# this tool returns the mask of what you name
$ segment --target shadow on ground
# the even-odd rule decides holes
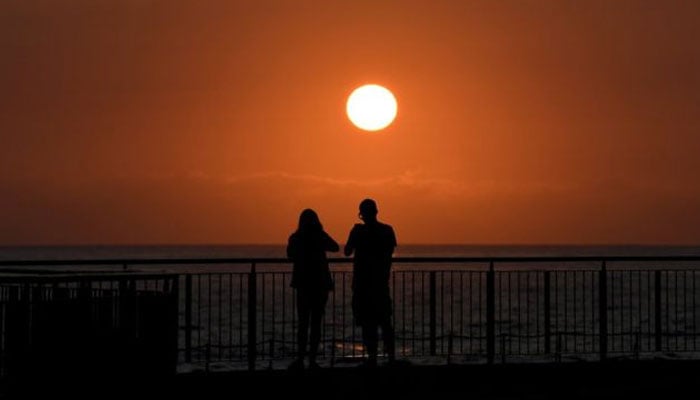
[[[312,371],[250,371],[180,374],[156,378],[133,374],[116,377],[94,376],[71,376],[4,382],[3,398],[41,398],[37,396],[99,399],[115,397],[124,398],[193,399],[278,397],[295,398],[300,396],[318,398],[363,398],[372,393],[425,398],[430,395],[452,393],[471,399],[565,399],[634,398],[648,397],[671,398],[676,397],[692,398],[696,396],[700,361],[660,360],[636,361],[621,361],[531,364],[465,365],[437,366],[385,366],[374,369],[354,368],[331,368]]]

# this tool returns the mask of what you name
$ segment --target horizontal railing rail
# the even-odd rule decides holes
[[[684,262],[700,261],[700,256],[550,256],[534,257],[530,256],[520,257],[394,257],[392,262],[400,264],[410,263],[415,264],[437,263],[442,264],[450,263],[499,264],[527,263],[577,262]],[[0,267],[13,266],[49,266],[126,265],[137,265],[218,264],[290,264],[290,259],[279,257],[260,257],[258,258],[122,258],[88,259],[36,260],[0,260]],[[352,263],[352,258],[329,258],[329,264],[339,264]]]
[[[126,273],[122,272],[106,273],[87,273],[83,272],[75,273],[65,273],[53,271],[49,273],[36,273],[32,272],[26,273],[20,273],[2,274],[3,270],[0,268],[0,284],[19,283],[43,283],[76,282],[91,282],[108,281],[131,280],[137,279],[142,280],[148,280],[168,278],[178,278],[181,274],[177,273],[163,272],[158,273],[137,271]]]

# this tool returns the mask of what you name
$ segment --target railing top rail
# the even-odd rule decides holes
[[[92,282],[96,281],[111,282],[117,281],[146,280],[161,280],[169,278],[173,279],[177,278],[180,274],[167,272],[159,273],[154,273],[150,272],[146,273],[141,272],[121,273],[89,273],[70,273],[56,272],[48,274],[38,274],[29,272],[20,274],[3,274],[0,269],[0,283],[44,283],[48,282],[52,283],[61,282]]]
[[[700,255],[696,256],[569,256],[563,257],[559,256],[521,257],[394,257],[393,263],[412,263],[416,264],[429,263],[447,264],[454,263],[492,263],[497,264],[520,263],[571,262],[680,262],[700,261]],[[0,267],[15,266],[68,266],[91,265],[126,265],[130,266],[141,265],[230,264],[290,264],[290,260],[286,258],[155,258],[138,259],[72,259],[50,260],[0,260]],[[330,258],[329,263],[334,264],[352,263],[352,258]]]

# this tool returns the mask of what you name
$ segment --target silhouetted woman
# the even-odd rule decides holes
[[[308,354],[309,362],[309,368],[320,368],[316,362],[316,357],[320,340],[321,324],[328,297],[329,291],[333,290],[333,283],[326,256],[327,251],[335,252],[339,251],[339,245],[324,230],[316,212],[310,209],[304,209],[300,215],[298,229],[288,238],[287,255],[293,262],[293,269],[291,285],[296,291],[298,317],[299,321],[297,336],[298,352],[297,359],[291,364],[290,368],[304,368],[304,357]],[[308,353],[306,349],[307,341],[309,345]]]

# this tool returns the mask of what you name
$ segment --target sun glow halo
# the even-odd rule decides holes
[[[353,124],[362,130],[371,131],[377,131],[385,128],[391,124],[395,118],[397,113],[397,102],[395,97],[389,90],[382,86],[374,84],[367,84],[355,89],[348,98],[346,106],[346,110],[348,117]]]

